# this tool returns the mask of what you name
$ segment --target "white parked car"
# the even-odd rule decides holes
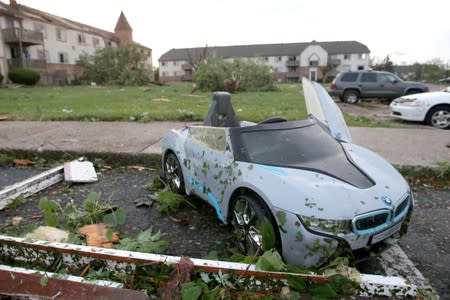
[[[403,120],[425,122],[432,126],[443,129],[450,129],[450,86],[438,92],[433,92],[408,95],[395,99],[390,105],[392,116]]]

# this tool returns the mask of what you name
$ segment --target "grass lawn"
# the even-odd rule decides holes
[[[6,115],[12,120],[31,120],[54,121],[74,120],[79,121],[137,121],[146,122],[159,120],[202,121],[211,103],[212,92],[196,92],[191,95],[191,83],[174,83],[163,86],[151,85],[147,87],[96,87],[80,86],[58,87],[39,87],[0,89],[0,115]],[[290,120],[304,118],[307,114],[303,95],[301,91],[301,85],[295,84],[279,84],[278,91],[270,92],[243,92],[232,95],[233,106],[240,120],[260,121],[273,116],[281,116]],[[354,118],[346,116],[347,123],[352,126],[388,126],[388,124],[376,122],[363,118]]]

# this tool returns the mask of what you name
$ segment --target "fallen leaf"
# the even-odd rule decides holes
[[[27,159],[14,159],[13,161],[15,165],[20,166],[26,166],[35,164],[36,163],[32,161]]]
[[[107,248],[113,248],[113,242],[117,242],[119,239],[118,233],[114,231],[109,240],[107,236],[108,234],[108,230],[109,226],[106,224],[100,223],[102,224],[94,224],[88,225],[81,227],[78,231],[82,234],[86,236],[86,241],[88,246],[91,246]]]

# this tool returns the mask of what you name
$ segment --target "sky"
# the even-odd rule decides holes
[[[159,56],[173,48],[189,48],[193,47],[305,42],[315,41],[332,41],[355,40],[367,45],[371,52],[370,57],[378,62],[388,55],[395,64],[407,64],[417,62],[425,62],[438,57],[450,67],[450,0],[429,0],[425,1],[409,0],[378,0],[374,1],[360,0],[195,0],[81,0],[74,1],[36,0],[17,0],[17,2],[28,6],[112,32],[114,28],[121,11],[123,11],[133,29],[133,40],[153,49],[153,64],[157,67]]]

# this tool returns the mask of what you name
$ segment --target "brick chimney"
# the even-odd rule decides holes
[[[17,0],[10,0],[10,7],[13,9],[19,9],[19,6],[17,2],[15,1]]]
[[[122,11],[115,27],[115,33],[119,38],[120,42],[119,43],[120,46],[125,46],[133,42],[132,29],[125,16],[123,12],[124,11]]]

